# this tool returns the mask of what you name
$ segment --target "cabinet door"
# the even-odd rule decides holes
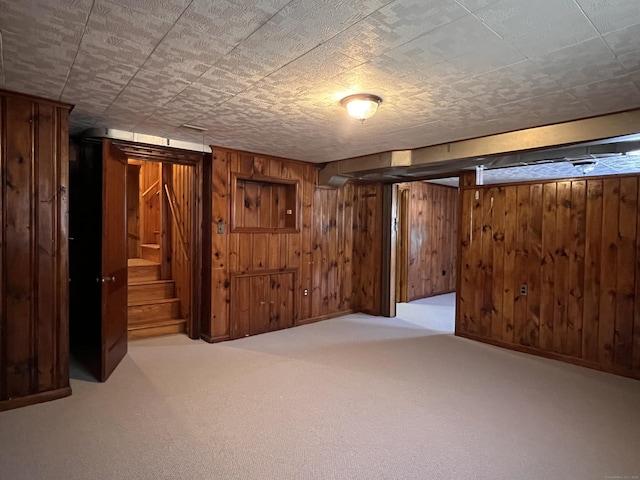
[[[251,323],[251,277],[238,277],[234,279],[233,290],[231,293],[232,305],[232,316],[233,322],[231,332],[231,338],[241,338],[250,335],[251,331],[250,327]]]
[[[250,299],[250,335],[264,333],[270,331],[270,275],[257,275],[250,277],[251,288]]]
[[[294,322],[294,274],[288,271],[287,273],[273,274],[270,280],[271,286],[270,290],[271,302],[271,330],[276,330],[293,326]]]

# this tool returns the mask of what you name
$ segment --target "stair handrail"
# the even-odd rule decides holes
[[[168,201],[169,205],[177,230],[180,241],[180,245],[183,253],[188,263],[189,261],[189,256],[187,250],[186,243],[182,229],[181,221],[180,223],[177,212],[175,210],[174,203],[177,203],[173,198],[172,192],[170,190],[168,185],[164,183],[164,186]]]
[[[160,180],[156,180],[149,188],[142,193],[142,198],[143,198],[152,190],[156,187],[157,187],[160,182]],[[157,193],[159,193],[158,191]]]

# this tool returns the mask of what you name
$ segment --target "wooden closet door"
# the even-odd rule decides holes
[[[126,185],[127,157],[107,140],[103,140],[103,160],[102,257],[101,277],[97,280],[101,283],[102,295],[102,347],[100,380],[105,382],[115,369],[127,352],[127,290],[128,286],[127,255],[126,200]]]

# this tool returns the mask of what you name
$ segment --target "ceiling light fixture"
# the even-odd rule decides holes
[[[362,123],[367,119],[374,115],[382,101],[381,97],[371,94],[356,94],[345,97],[341,101],[341,105],[345,107],[351,116],[357,119]]]

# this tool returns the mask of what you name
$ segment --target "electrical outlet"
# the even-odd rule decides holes
[[[223,234],[224,232],[224,222],[220,221],[219,221],[217,225],[217,230],[218,234]]]
[[[524,296],[526,296],[528,293],[528,288],[526,284],[522,284],[520,288],[520,294]]]
[[[309,292],[308,293],[308,289],[304,289],[303,292],[303,296],[308,296]]]

